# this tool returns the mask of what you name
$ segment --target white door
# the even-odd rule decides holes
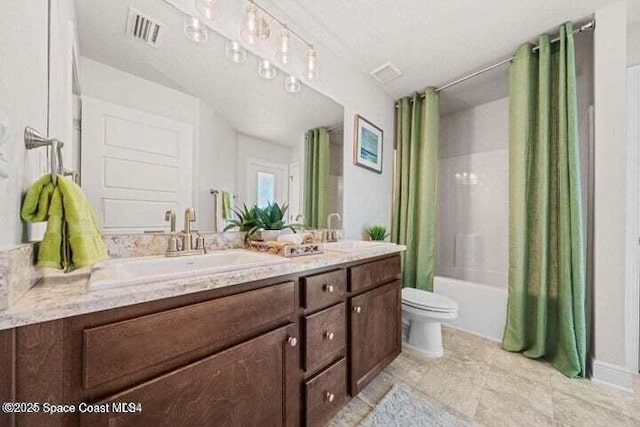
[[[301,199],[301,172],[300,163],[296,162],[289,165],[289,186],[288,190],[289,216],[289,222],[295,222],[295,218],[300,214],[302,214]]]
[[[256,204],[260,207],[263,207],[270,203],[276,202],[282,204],[287,202],[288,194],[287,179],[288,165],[270,162],[259,159],[249,159],[247,166],[247,200],[249,205]]]
[[[192,170],[193,130],[192,125],[88,97],[82,97],[82,185],[86,195],[96,210],[106,233],[126,233],[168,229],[163,217],[166,210],[174,210],[179,215],[186,208],[192,206]]]

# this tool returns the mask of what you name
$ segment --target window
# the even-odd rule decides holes
[[[262,172],[259,171],[257,174],[257,205],[262,208],[275,201],[275,175],[270,173]]]

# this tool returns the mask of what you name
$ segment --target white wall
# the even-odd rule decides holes
[[[640,64],[640,21],[629,26],[627,30],[627,65],[631,66]]]
[[[83,56],[80,56],[80,79],[82,87],[82,94],[130,108],[170,118],[176,120],[196,125],[198,118],[199,99],[195,97],[133,75]]]
[[[238,143],[238,134],[206,104],[200,100],[199,107],[198,144],[196,144],[194,176],[194,202],[197,213],[197,227],[202,230],[214,230],[214,199],[209,190],[227,191],[237,194],[236,173]],[[218,219],[218,230],[222,231],[221,213],[219,204]],[[219,197],[219,203],[223,200]]]
[[[625,367],[625,253],[626,175],[626,78],[627,53],[626,48],[626,6],[624,2],[617,2],[596,11],[596,26],[594,39],[595,156],[594,217],[594,313],[595,317],[593,350],[594,354],[593,371],[594,377],[604,380],[601,368],[603,365]]]
[[[28,151],[24,148],[23,131],[25,126],[31,126],[43,133],[47,133],[48,17],[48,0],[23,1],[19,0],[5,0],[0,3],[0,109],[9,120],[9,136],[6,146],[0,148],[8,161],[8,178],[0,178],[0,222],[3,228],[0,234],[0,246],[10,246],[18,244],[22,241],[22,224],[19,214],[23,193],[35,179],[45,172],[45,149]]]
[[[237,201],[240,205],[248,200],[247,190],[247,167],[250,159],[258,159],[273,163],[288,165],[292,162],[300,160],[296,155],[300,152],[291,147],[276,144],[253,137],[242,134],[238,134],[238,143],[236,171],[237,183],[237,193],[238,197]],[[283,195],[287,195],[286,188]]]
[[[438,201],[437,258],[436,275],[505,288],[508,282],[508,225],[509,203],[508,114],[509,106],[508,97],[444,116],[441,120]]]
[[[78,41],[76,31],[77,25],[74,2],[67,0],[51,0],[51,12],[50,21],[49,78],[52,83],[50,87],[49,98],[49,135],[59,139],[65,143],[63,150],[63,161],[65,169],[79,170],[80,166],[76,155],[79,150],[75,143],[73,136],[73,73],[74,51],[78,53]]]

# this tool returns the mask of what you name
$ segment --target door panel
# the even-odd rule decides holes
[[[83,97],[82,151],[82,182],[85,193],[96,210],[105,232],[140,232],[146,230],[161,230],[165,228],[164,212],[169,209],[179,211],[192,206],[192,171],[193,129],[191,125],[88,97]]]
[[[102,403],[113,405],[119,402],[135,402],[141,404],[141,412],[125,413],[81,414],[81,425],[86,426],[124,427],[129,426],[217,426],[282,426],[293,422],[287,418],[287,398],[297,398],[287,393],[290,383],[287,379],[288,363],[296,349],[287,344],[287,336],[293,332],[294,326],[286,326],[177,370],[106,399]]]
[[[351,298],[350,308],[351,336],[350,360],[351,370],[351,395],[354,396],[362,390],[401,350],[401,312],[400,299],[401,281],[396,281]]]

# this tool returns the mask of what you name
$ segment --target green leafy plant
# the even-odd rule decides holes
[[[382,241],[386,239],[389,235],[387,231],[385,226],[379,225],[371,225],[366,231],[367,234],[371,241]]]
[[[263,228],[263,224],[260,217],[260,210],[255,204],[249,208],[243,203],[243,209],[236,208],[233,210],[238,219],[231,220],[228,225],[224,229],[225,232],[231,229],[238,228],[242,232],[246,233],[247,238],[261,228]]]
[[[243,209],[234,208],[234,212],[237,218],[229,222],[224,231],[237,228],[242,232],[246,232],[246,239],[249,239],[257,230],[274,230],[291,229],[294,233],[299,226],[298,224],[286,224],[285,218],[288,207],[286,203],[281,206],[277,203],[269,203],[266,207],[260,208],[256,205],[249,207],[243,204]]]

